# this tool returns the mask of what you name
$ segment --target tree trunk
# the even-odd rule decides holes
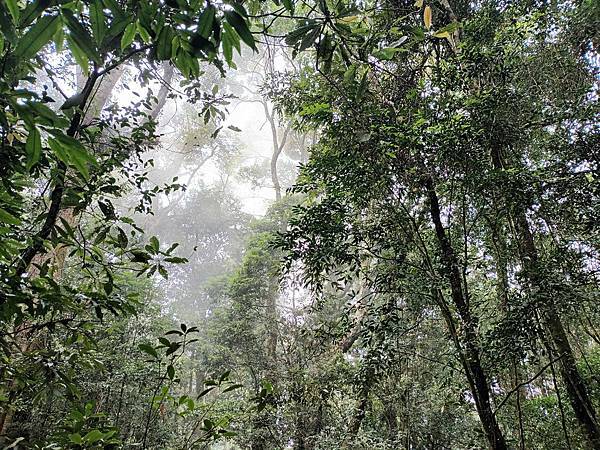
[[[449,283],[451,290],[451,297],[457,312],[464,339],[459,336],[452,314],[441,295],[438,295],[440,306],[458,351],[485,435],[492,450],[503,450],[507,449],[505,440],[492,409],[490,390],[485,373],[481,364],[479,346],[477,335],[477,320],[471,313],[463,287],[457,259],[442,222],[439,202],[432,178],[428,177],[424,184],[428,196],[430,211],[445,271],[444,275]]]
[[[542,334],[539,339],[553,346],[559,357],[559,370],[562,380],[566,387],[570,402],[576,417],[585,432],[591,448],[600,450],[600,429],[597,422],[596,413],[588,394],[586,385],[576,365],[575,357],[559,315],[551,301],[546,301],[538,310],[540,314],[545,332],[551,338],[549,343],[547,336]],[[547,285],[540,275],[539,256],[532,232],[526,216],[526,207],[521,204],[516,204],[507,198],[506,200],[511,209],[524,275],[528,282],[530,290],[547,293],[550,300],[552,292],[547,290]],[[491,154],[493,166],[497,170],[505,170],[505,165],[500,147],[494,144]]]

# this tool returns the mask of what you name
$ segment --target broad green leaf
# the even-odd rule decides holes
[[[106,30],[105,17],[101,0],[94,0],[90,5],[89,9],[90,21],[93,34],[97,44],[101,45],[103,41],[106,34]]]
[[[158,253],[159,249],[159,242],[156,236],[152,236],[150,239],[150,244],[155,253]]]
[[[192,61],[191,63],[192,58],[188,52],[180,48],[178,52],[177,57],[174,62],[175,65],[180,71],[185,78],[189,78],[190,77]]]
[[[132,262],[136,262],[147,263],[150,259],[151,261],[152,257],[149,253],[139,250],[132,250],[130,253],[133,255]]]
[[[229,33],[223,33],[222,46],[223,52],[226,62],[230,63],[232,62],[233,52],[232,44],[231,39]]]
[[[44,16],[37,21],[26,33],[20,40],[14,52],[15,56],[26,59],[30,59],[38,53],[40,49],[44,47],[53,37],[56,32],[58,27],[60,24],[60,20],[58,16]]]
[[[180,264],[188,262],[189,261],[185,258],[179,257],[168,257],[164,259],[166,260],[164,261],[176,264]]]
[[[109,9],[111,10],[111,11],[115,16],[117,18],[125,16],[125,12],[122,9],[119,4],[116,0],[103,0],[104,5]]]
[[[53,138],[49,138],[48,140],[48,144],[53,152],[63,163],[68,164],[70,163],[69,155],[68,154],[64,148],[60,143],[59,141]]]
[[[102,44],[102,48],[106,48],[109,44],[113,45],[113,40],[117,39],[129,24],[132,23],[133,19],[131,15],[124,15],[122,16],[118,16],[112,21],[111,25],[107,31],[104,40]],[[120,40],[117,42],[120,43]]]
[[[169,349],[165,352],[167,356],[174,353],[180,348],[182,344],[178,342],[172,342]]]
[[[79,433],[69,434],[69,440],[74,443],[76,444],[80,444],[84,441],[83,440],[82,436]]]
[[[232,6],[236,13],[240,15],[243,18],[247,18],[248,16],[247,12],[241,2],[236,1],[232,0],[226,0],[226,4],[227,3],[231,6]]]
[[[172,55],[176,55],[179,48],[181,44],[181,41],[180,37],[176,35],[172,40],[171,43],[171,53]]]
[[[91,444],[92,444],[104,438],[104,433],[99,430],[95,429],[87,433],[83,438],[84,442]]]
[[[27,162],[26,167],[28,171],[39,161],[41,154],[41,137],[39,131],[35,128],[30,129],[25,148],[27,153]]]
[[[80,49],[76,43],[71,37],[70,35],[67,35],[67,40],[69,44],[69,49],[71,53],[75,60],[82,70],[85,75],[89,75],[89,61],[87,57],[84,52]]]
[[[121,50],[123,51],[131,45],[134,39],[137,32],[137,28],[135,23],[130,23],[125,29],[125,30],[121,39]]]
[[[315,23],[310,23],[312,24],[304,25],[292,31],[286,35],[285,39],[285,43],[290,46],[294,45],[299,42],[306,35],[319,25]]]
[[[39,102],[26,102],[26,105],[30,107],[37,115],[37,123],[44,122],[39,119],[44,119],[54,126],[64,128],[68,127],[69,121],[65,118],[60,116],[43,103]]]
[[[175,376],[175,370],[172,364],[167,367],[167,375],[170,380],[173,380]]]
[[[289,11],[292,15],[294,12],[294,1],[292,0],[283,0],[283,4],[287,11]]]
[[[0,36],[4,38],[14,46],[16,46],[19,40],[16,31],[15,25],[13,22],[9,12],[4,8],[0,7],[0,28],[2,32]],[[2,45],[4,51],[4,41]]]
[[[67,26],[71,38],[77,45],[81,51],[85,54],[87,58],[94,61],[98,64],[101,64],[101,58],[98,52],[95,44],[88,32],[76,18],[72,11],[63,8],[63,17],[65,17]]]
[[[235,11],[225,11],[224,13],[226,21],[232,26],[240,37],[243,42],[255,51],[257,51],[254,38],[248,27],[246,20]]]
[[[2,208],[0,208],[0,222],[6,223],[14,225],[19,225],[21,224],[21,220]]]
[[[215,16],[216,9],[213,5],[209,4],[205,9],[200,16],[198,25],[198,29],[197,31],[202,37],[207,38],[209,37],[212,29],[213,23]]]
[[[63,49],[65,36],[64,35],[64,30],[62,26],[59,26],[54,35],[53,36],[53,40],[55,44],[57,52],[61,52]]]
[[[46,9],[52,5],[52,0],[37,0],[29,2],[25,9],[21,14],[19,27],[22,28],[26,27],[35,21],[42,13]]]
[[[18,24],[20,15],[20,11],[17,0],[6,0],[6,4],[15,24]]]
[[[156,49],[156,55],[159,60],[167,60],[171,58],[172,40],[174,35],[173,31],[169,26],[165,26],[159,34]]]
[[[67,164],[72,164],[77,170],[86,180],[89,179],[89,165],[97,166],[97,163],[94,157],[90,155],[80,142],[76,139],[63,134],[60,134],[48,140],[51,148],[60,159]]]
[[[385,60],[391,60],[397,52],[403,51],[405,50],[401,48],[391,47],[387,47],[389,48],[384,48],[377,50],[373,52],[373,56],[380,59]]]
[[[151,42],[151,37],[149,33],[144,26],[141,25],[139,21],[137,21],[136,26],[137,26],[137,30],[139,34],[142,39],[146,44]]]
[[[456,21],[454,21],[443,27],[438,30],[438,32],[444,32],[452,33],[456,31],[461,28],[461,23]]]
[[[194,50],[194,54],[198,55],[201,51],[209,55],[216,53],[216,49],[213,43],[199,34],[195,34],[190,40],[190,44]]]
[[[152,356],[157,359],[158,359],[158,354],[155,348],[149,344],[139,344],[138,347],[140,350]]]
[[[309,33],[305,35],[298,49],[298,51],[302,51],[312,46],[321,33],[321,27],[317,26]]]
[[[223,23],[224,34],[227,34],[229,42],[230,42],[233,47],[237,50],[238,54],[241,54],[241,48],[239,36],[229,24],[225,22],[226,23]]]
[[[69,151],[71,162],[75,167],[78,171],[86,180],[89,179],[89,170],[88,165],[97,165],[95,159],[91,157],[85,149],[81,150],[77,148],[69,148],[68,152]]]
[[[158,267],[158,271],[161,276],[166,280],[168,280],[168,271],[166,270],[164,266],[160,265]],[[170,351],[169,351],[165,354],[169,355],[170,353]]]

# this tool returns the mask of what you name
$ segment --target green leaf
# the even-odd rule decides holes
[[[215,15],[216,9],[213,5],[209,4],[201,14],[199,19],[198,28],[197,32],[204,38],[208,38],[211,32]]]
[[[158,354],[155,348],[149,344],[140,344],[139,343],[138,348],[142,351],[157,359],[158,359]]]
[[[6,0],[6,4],[15,24],[18,24],[19,20],[20,12],[17,0]]]
[[[139,34],[143,41],[147,44],[151,42],[151,37],[149,33],[144,26],[141,25],[139,21],[138,21],[136,25],[137,26],[137,30]]]
[[[434,37],[442,39],[447,38],[445,39],[450,39],[451,35],[448,31],[443,31],[442,30],[435,32],[433,35]]]
[[[27,162],[26,167],[28,171],[39,161],[41,154],[41,139],[39,131],[35,127],[29,130],[29,134],[25,146],[27,154]]]
[[[229,34],[227,33],[223,33],[223,34],[222,44],[223,54],[227,63],[231,64],[233,56],[233,51],[231,39]]]
[[[223,39],[227,38],[232,47],[236,49],[239,55],[241,53],[241,49],[240,40],[239,36],[229,24],[225,22],[223,25],[224,32]]]
[[[298,50],[300,52],[312,46],[321,33],[321,27],[317,25],[310,33],[306,34],[304,38],[302,40]]]
[[[0,208],[0,222],[6,223],[14,225],[19,225],[21,224],[21,220],[2,208]]]
[[[155,253],[158,253],[159,249],[159,242],[156,236],[152,236],[150,239],[150,244]]]
[[[89,11],[90,21],[93,35],[97,44],[101,45],[103,41],[106,34],[106,30],[105,17],[102,4],[100,0],[95,0],[90,4]]]
[[[166,280],[168,280],[168,273],[164,266],[160,265],[158,267],[158,271],[161,276]],[[169,354],[169,352],[166,353]]]
[[[181,346],[181,344],[177,342],[172,342],[169,348],[166,352],[166,354],[167,356],[176,352]]]
[[[391,47],[387,47],[389,48],[384,48],[377,50],[373,52],[373,56],[379,59],[384,60],[389,60],[393,59],[394,55],[398,52],[404,51],[405,50],[401,48]]]
[[[226,3],[233,7],[237,14],[244,18],[247,18],[248,16],[247,12],[241,2],[229,0],[226,0]]]
[[[175,376],[175,370],[172,364],[167,367],[167,375],[170,380],[173,380]]]
[[[66,164],[72,164],[85,179],[89,179],[89,170],[88,165],[98,166],[94,157],[90,155],[80,142],[76,139],[63,134],[57,134],[54,139],[50,138],[48,142],[51,148],[58,157]]]
[[[225,11],[224,13],[226,21],[234,28],[236,32],[240,37],[243,42],[255,51],[257,51],[254,38],[248,27],[247,22],[237,12],[233,11]]]
[[[243,385],[241,384],[233,384],[222,390],[223,393],[229,392],[236,389],[243,387]]]
[[[206,395],[214,389],[215,389],[216,386],[212,386],[203,390],[197,397],[197,399],[198,399]]]
[[[69,44],[69,49],[72,55],[77,63],[81,68],[84,74],[87,75],[89,74],[89,61],[87,57],[84,52],[80,49],[70,35],[67,35],[67,40]]]
[[[20,24],[20,28],[26,27],[32,23],[41,15],[43,11],[52,5],[52,0],[39,0],[35,1],[29,2],[27,6],[21,15]]]
[[[216,54],[216,49],[213,43],[199,34],[194,34],[190,40],[190,44],[195,51],[195,54],[198,55],[200,51],[209,54]]]
[[[229,370],[227,370],[220,375],[219,380],[219,384],[228,379],[230,375],[231,371]]]
[[[5,44],[4,39],[9,42],[14,46],[18,43],[19,38],[17,36],[16,30],[9,13],[5,8],[0,8],[0,29],[3,31],[0,34],[0,47],[2,47],[2,51],[4,51]]]
[[[69,434],[69,440],[74,443],[77,444],[81,444],[83,443],[83,439],[81,435],[79,433]]]
[[[21,58],[29,59],[36,55],[52,38],[56,32],[60,23],[59,17],[55,15],[56,16],[45,16],[39,19],[27,32],[20,40],[14,51],[14,55]]]
[[[121,50],[123,51],[131,45],[134,39],[137,32],[137,28],[135,23],[130,23],[125,29],[125,30],[122,36],[120,46],[121,44]]]
[[[171,52],[172,48],[173,31],[170,27],[166,26],[160,32],[157,40],[156,55],[159,60],[167,60],[171,58],[172,54]]]
[[[52,138],[48,138],[48,143],[50,147],[54,153],[63,163],[68,164],[70,162],[68,153],[65,150],[58,140]]]
[[[133,255],[132,262],[135,262],[146,263],[153,258],[152,257],[149,253],[139,250],[131,250],[131,254]]]
[[[104,437],[104,432],[103,434],[100,430],[94,429],[86,434],[83,438],[83,440],[87,443],[91,444],[96,442],[100,440]]]
[[[116,18],[121,18],[126,15],[125,14],[125,13],[121,8],[119,4],[116,0],[103,0],[104,5],[114,14]]]
[[[64,30],[62,26],[59,26],[54,35],[53,36],[53,40],[55,44],[57,52],[61,52],[63,49],[65,36],[64,35]]]
[[[116,40],[124,31],[127,26],[133,21],[133,17],[130,15],[118,15],[113,20],[107,32],[102,44],[102,47],[105,48],[117,42]],[[120,39],[118,42],[120,43]]]
[[[176,67],[177,67],[185,78],[189,78],[191,73],[192,63],[193,58],[188,52],[180,48],[178,52],[177,57],[174,62]]]
[[[294,12],[294,4],[293,0],[283,0],[283,4],[286,10],[290,12],[292,15]]]
[[[167,262],[177,264],[187,263],[189,261],[185,258],[177,257],[168,257],[164,259]]]
[[[63,8],[62,13],[66,20],[67,26],[70,32],[69,34],[71,38],[88,59],[95,61],[97,64],[101,64],[101,58],[97,50],[96,45],[87,31],[76,18],[72,11]]]
[[[38,123],[43,123],[42,119],[43,119],[57,127],[64,128],[68,127],[69,122],[65,118],[58,115],[52,110],[43,103],[39,102],[26,102],[27,107],[28,106],[38,115],[37,120]]]
[[[286,35],[285,39],[285,43],[290,46],[294,45],[300,41],[305,35],[318,26],[319,25],[315,22],[305,25],[304,25],[292,31]]]

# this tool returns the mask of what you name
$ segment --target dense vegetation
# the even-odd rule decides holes
[[[600,4],[594,0],[433,1],[271,0],[2,0],[0,8],[0,444],[5,449],[197,449],[600,449],[600,152],[598,105]]]

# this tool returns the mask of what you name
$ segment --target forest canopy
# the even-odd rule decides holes
[[[600,449],[600,146],[598,116],[600,3],[593,0],[516,1],[408,0],[2,0],[0,10],[0,447],[6,449],[526,449]]]

